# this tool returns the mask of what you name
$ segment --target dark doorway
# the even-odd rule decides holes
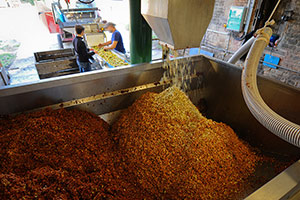
[[[265,23],[268,19],[270,15],[275,7],[277,3],[277,0],[259,0],[257,8],[255,12],[255,18],[254,16],[253,26],[252,30],[256,30],[264,26]]]

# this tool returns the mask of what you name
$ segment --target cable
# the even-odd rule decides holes
[[[274,25],[270,23],[273,23],[271,22],[275,20],[271,20],[280,3],[281,1],[282,0],[278,0],[278,1],[271,14],[265,24],[263,28],[265,28],[269,25]]]

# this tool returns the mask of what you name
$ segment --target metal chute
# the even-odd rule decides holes
[[[195,47],[199,47],[202,39],[211,20],[213,13],[214,6],[215,0],[147,0],[142,0],[142,6],[141,10],[142,14],[162,43],[175,50]]]

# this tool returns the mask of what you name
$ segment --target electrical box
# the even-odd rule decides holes
[[[227,29],[230,30],[234,31],[239,32],[241,31],[243,27],[246,10],[246,7],[234,6],[233,5],[230,9],[229,16],[227,24]]]

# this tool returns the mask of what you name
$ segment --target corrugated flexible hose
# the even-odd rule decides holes
[[[236,51],[228,61],[228,63],[234,64],[243,56],[247,53],[248,53],[248,52],[255,40],[255,37],[251,37],[245,44],[242,44],[244,45],[237,50],[239,51]]]
[[[296,124],[285,119],[276,113],[266,105],[258,91],[257,82],[257,70],[260,58],[265,48],[269,43],[270,38],[272,34],[271,28],[265,27],[260,33],[253,44],[248,54],[246,61],[245,66],[242,73],[242,91],[244,99],[249,109],[256,119],[271,132],[288,142],[300,148],[300,126]]]

